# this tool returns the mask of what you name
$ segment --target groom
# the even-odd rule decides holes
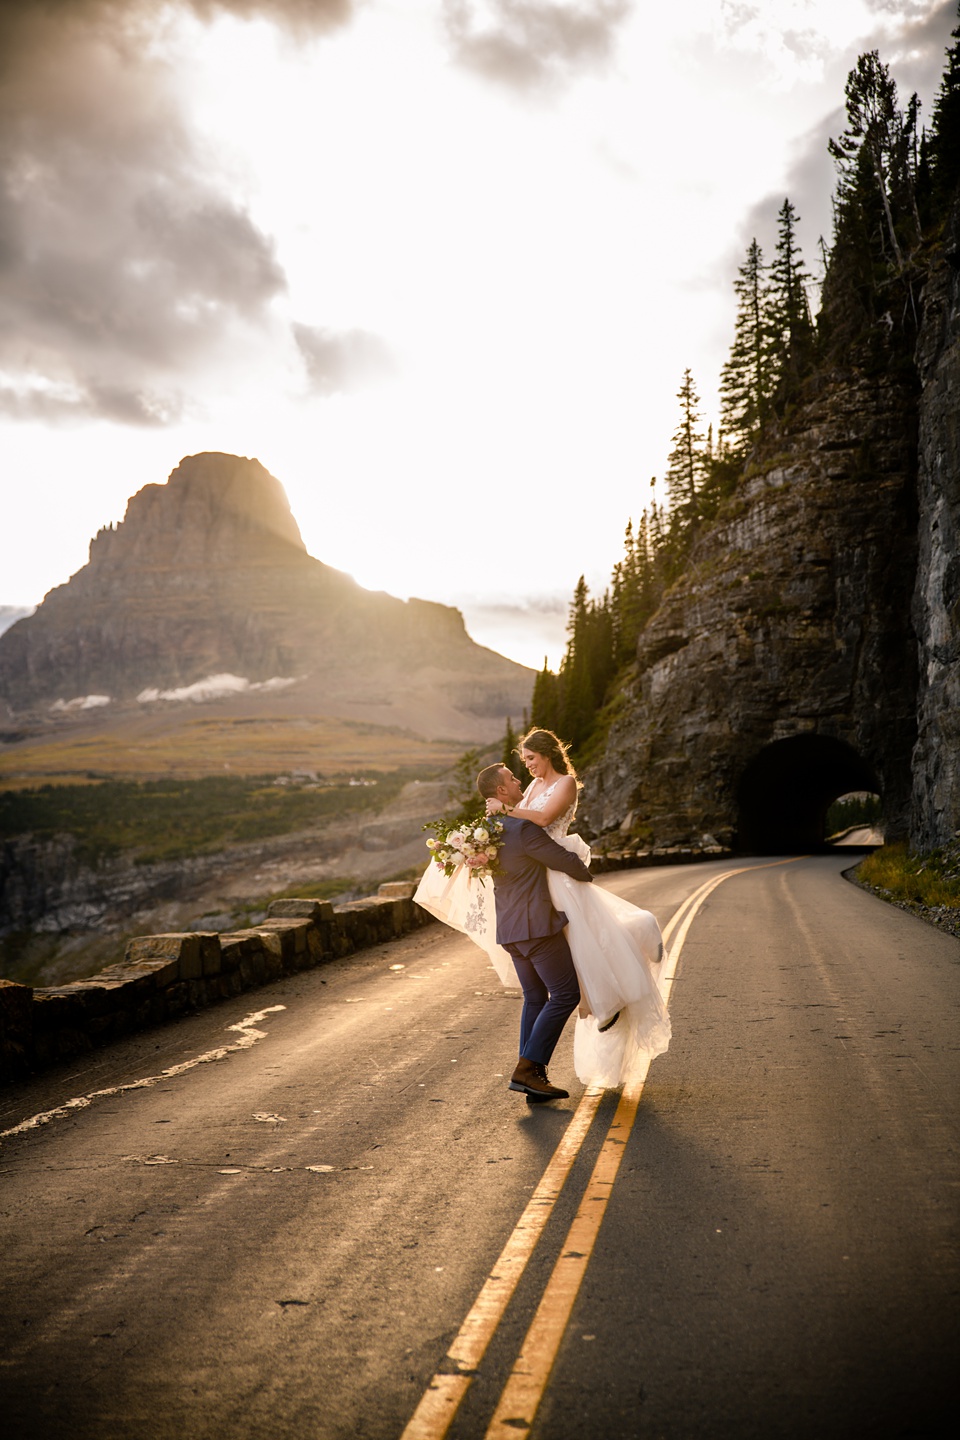
[[[567,1019],[580,1002],[579,986],[564,931],[567,916],[552,906],[547,883],[546,869],[560,870],[578,881],[590,882],[593,876],[579,858],[551,839],[539,825],[509,815],[509,809],[518,805],[523,792],[519,782],[508,767],[499,763],[485,768],[477,778],[477,787],[483,799],[497,799],[503,806],[503,840],[494,874],[497,942],[511,954],[524,997],[520,1034],[520,1057],[508,1088],[525,1094],[529,1103],[568,1098],[568,1092],[550,1084],[545,1071]]]

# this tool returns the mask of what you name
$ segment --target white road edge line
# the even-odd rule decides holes
[[[203,1064],[211,1063],[224,1058],[230,1054],[247,1049],[266,1036],[267,1032],[253,1028],[271,1014],[285,1009],[285,1005],[275,1005],[247,1015],[243,1020],[225,1028],[240,1033],[241,1038],[233,1044],[222,1046],[164,1070],[159,1074],[123,1084],[94,1091],[85,1096],[75,1097],[55,1108],[35,1115],[0,1133],[0,1140],[28,1132],[90,1105],[93,1100],[153,1086],[162,1080],[175,1077]]]

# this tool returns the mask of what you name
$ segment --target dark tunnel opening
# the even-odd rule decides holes
[[[852,791],[881,792],[875,771],[852,747],[838,740],[818,735],[802,735],[775,742],[765,747],[746,765],[738,789],[738,826],[736,846],[741,852],[772,854],[804,852],[820,848],[824,845],[826,813],[834,800]]]

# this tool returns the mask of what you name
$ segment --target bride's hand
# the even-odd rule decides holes
[[[501,812],[504,808],[502,802],[495,798],[488,798],[486,801],[486,813],[488,816]]]

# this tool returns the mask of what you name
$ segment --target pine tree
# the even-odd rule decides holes
[[[810,281],[796,237],[796,225],[800,218],[789,199],[785,198],[778,215],[778,236],[775,258],[770,268],[770,295],[772,331],[775,337],[774,359],[777,371],[778,387],[782,397],[788,395],[812,364],[815,335],[806,288]]]
[[[899,274],[904,268],[903,242],[918,244],[920,237],[915,198],[914,145],[919,103],[914,95],[905,113],[900,110],[896,83],[875,50],[860,56],[846,83],[847,128],[839,140],[829,140],[829,150],[838,167],[838,205],[841,212],[850,204],[861,204],[865,170],[870,172],[883,211],[884,223],[881,239],[884,251]]]
[[[560,670],[562,697],[562,734],[571,745],[580,744],[590,731],[594,710],[589,659],[589,591],[582,574],[575,588],[567,627],[568,637],[567,649]]]
[[[513,728],[511,718],[507,716],[505,733],[503,738],[501,759],[503,764],[508,767],[518,779],[523,780],[522,763],[517,752],[519,738]]]
[[[742,472],[742,458],[730,450],[726,443],[722,430],[718,432],[717,440],[713,441],[712,425],[708,431],[704,479],[701,495],[701,512],[705,520],[710,520],[715,516],[722,501],[733,492]]]
[[[680,421],[673,437],[673,447],[668,458],[668,466],[665,478],[673,509],[681,530],[685,532],[695,528],[700,517],[700,492],[702,488],[704,472],[704,435],[700,427],[702,417],[699,408],[700,402],[690,369],[684,371],[680,390],[676,393],[681,407]]]
[[[462,754],[455,765],[452,782],[448,790],[448,800],[457,806],[455,818],[458,823],[466,820],[477,813],[482,803],[476,788],[476,777],[481,767],[483,756],[480,750],[472,748]]]
[[[773,395],[776,387],[776,335],[771,313],[770,291],[761,249],[755,237],[748,248],[746,260],[739,270],[734,286],[738,301],[734,340],[729,357],[723,368],[720,385],[722,414],[724,428],[732,447],[742,452],[749,448],[771,416]]]
[[[960,23],[951,33],[955,43],[946,50],[946,66],[931,118],[930,152],[932,200],[936,218],[944,216],[960,185]],[[958,20],[960,20],[960,5],[958,5]]]
[[[644,509],[637,527],[635,545],[636,579],[637,600],[630,650],[632,656],[640,632],[654,612],[658,601],[649,516]]]
[[[561,707],[558,676],[549,669],[547,658],[545,656],[543,669],[538,674],[535,680],[531,702],[531,724],[539,728],[546,728],[558,732],[561,726]]]
[[[860,56],[846,84],[847,128],[839,140],[831,140],[828,147],[837,167],[837,186],[834,199],[834,240],[823,288],[823,302],[818,329],[820,346],[825,353],[842,352],[859,342],[863,359],[872,355],[872,363],[887,363],[891,345],[909,349],[914,344],[919,315],[913,288],[913,255],[922,237],[919,193],[923,147],[918,141],[919,99],[911,97],[905,112],[900,109],[896,84],[875,50]]]

